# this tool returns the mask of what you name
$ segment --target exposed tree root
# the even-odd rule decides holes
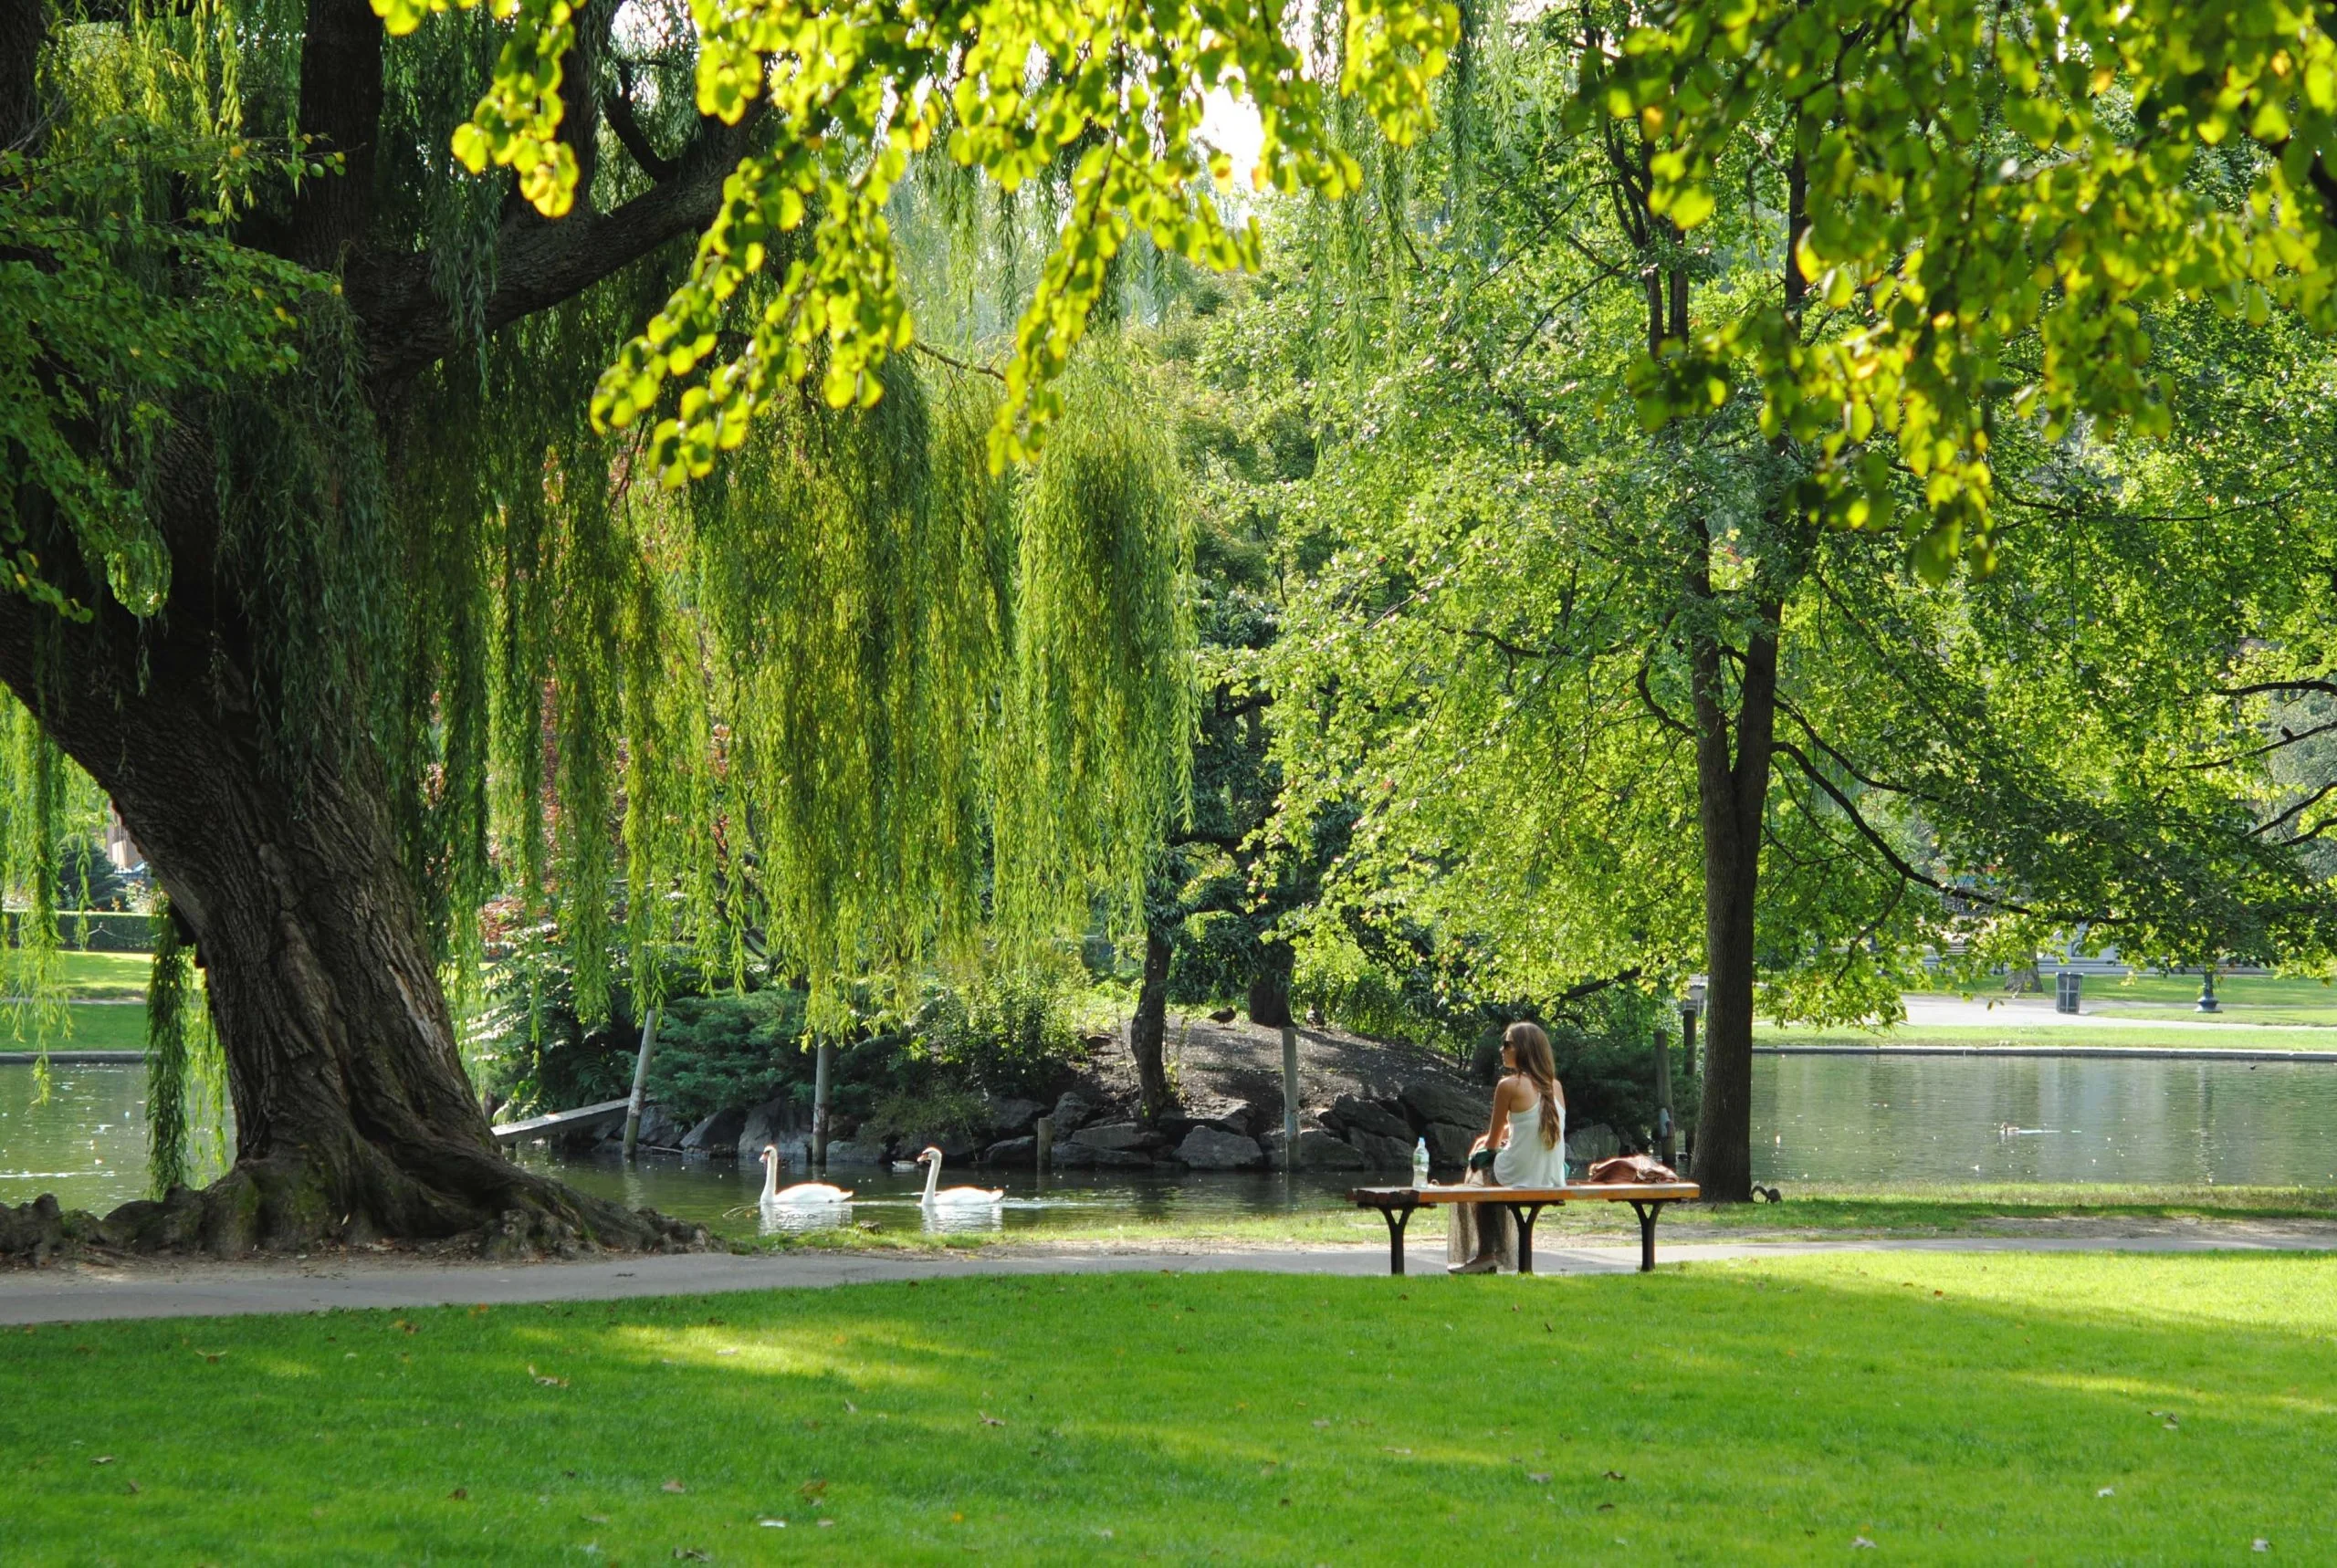
[[[501,1260],[582,1257],[603,1252],[682,1252],[708,1250],[717,1244],[707,1229],[647,1209],[629,1210],[514,1166],[482,1197],[487,1203],[467,1207],[433,1193],[429,1225],[416,1227],[412,1191],[393,1194],[385,1215],[374,1204],[331,1202],[319,1169],[301,1161],[246,1161],[206,1189],[173,1188],[162,1199],[128,1202],[104,1217],[62,1208],[51,1194],[14,1208],[0,1207],[0,1262],[37,1265],[92,1251],[140,1254],[201,1254],[225,1259],[376,1242],[384,1236],[432,1244],[447,1254]]]

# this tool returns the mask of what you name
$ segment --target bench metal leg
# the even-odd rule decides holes
[[[1641,1239],[1641,1254],[1640,1271],[1651,1271],[1655,1266],[1654,1235],[1657,1219],[1668,1200],[1634,1200],[1630,1204],[1640,1218]]]
[[[1534,1226],[1546,1205],[1538,1202],[1524,1204],[1504,1204],[1517,1226],[1517,1272],[1530,1275],[1533,1271],[1532,1241]]]
[[[1405,1232],[1410,1218],[1420,1206],[1413,1203],[1380,1207],[1380,1211],[1389,1232],[1390,1276],[1403,1276],[1406,1272],[1404,1244]]]

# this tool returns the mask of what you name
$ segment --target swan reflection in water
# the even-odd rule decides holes
[[[757,1209],[734,1211],[740,1218],[749,1211],[757,1216],[759,1236],[800,1235],[853,1226],[853,1205],[845,1202],[827,1205],[798,1207],[780,1206],[759,1206]]]
[[[937,1206],[922,1209],[923,1231],[928,1235],[997,1232],[1003,1229],[1003,1218],[1000,1207],[992,1205],[966,1205],[962,1206]]]

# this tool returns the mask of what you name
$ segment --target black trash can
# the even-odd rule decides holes
[[[2080,1013],[2081,977],[2078,972],[2064,969],[2057,974],[2056,1013],[2075,1015]]]

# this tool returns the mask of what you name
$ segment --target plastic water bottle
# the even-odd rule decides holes
[[[1430,1167],[1430,1155],[1423,1136],[1417,1142],[1412,1159],[1412,1184],[1416,1188],[1427,1186],[1429,1182]]]

